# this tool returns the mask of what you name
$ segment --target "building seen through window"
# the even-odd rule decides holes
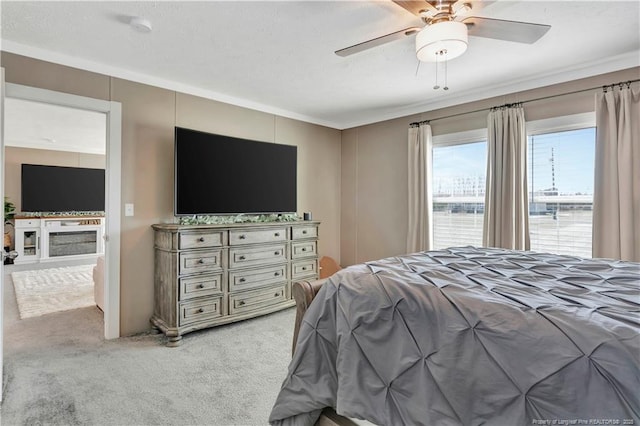
[[[595,144],[595,127],[533,135],[528,137],[528,172],[529,214],[531,250],[535,251],[591,257],[592,216]],[[468,245],[481,246],[483,228],[487,145],[485,140],[475,142],[442,146],[435,145],[433,149],[433,209],[434,249]]]
[[[434,248],[438,249],[447,247],[468,245],[481,246],[484,212],[485,183],[486,169],[486,140],[463,144],[438,147],[433,147],[433,208]]]
[[[592,239],[592,217],[595,150],[595,127],[575,130],[542,134],[530,136],[528,142],[529,218],[531,249],[537,251],[591,257]]]

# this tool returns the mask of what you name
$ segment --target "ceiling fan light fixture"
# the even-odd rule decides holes
[[[444,60],[451,60],[461,55],[466,51],[468,43],[468,35],[466,25],[460,22],[454,21],[444,21],[433,24],[427,26],[418,33],[416,37],[416,55],[419,60],[425,62],[436,62]]]

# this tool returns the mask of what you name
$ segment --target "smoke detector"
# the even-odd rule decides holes
[[[151,32],[152,28],[152,25],[150,21],[142,17],[132,17],[130,21],[130,23],[131,27],[135,29],[137,31],[143,33],[147,33]]]

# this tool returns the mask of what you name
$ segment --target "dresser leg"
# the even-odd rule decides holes
[[[155,335],[160,333],[161,331],[157,326],[153,325],[152,326],[150,332],[151,334]]]
[[[182,343],[182,336],[171,336],[169,337],[168,338],[167,345],[165,346],[170,347],[177,347],[181,345]]]

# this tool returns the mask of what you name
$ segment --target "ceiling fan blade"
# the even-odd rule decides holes
[[[468,26],[468,35],[472,36],[489,38],[530,44],[534,43],[542,37],[551,27],[550,25],[539,24],[480,17],[468,17],[461,21]]]
[[[348,56],[353,54],[397,40],[405,38],[418,32],[423,28],[415,27],[410,27],[405,29],[370,40],[345,48],[335,51],[335,54],[342,57]]]

